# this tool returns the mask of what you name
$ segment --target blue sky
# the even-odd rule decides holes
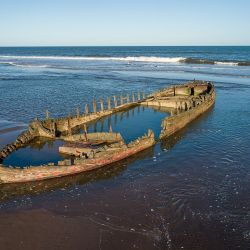
[[[20,46],[79,45],[198,45],[250,45],[250,0],[0,0],[0,46]]]

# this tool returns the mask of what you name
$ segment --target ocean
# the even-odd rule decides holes
[[[35,118],[44,119],[47,108],[53,118],[75,113],[78,107],[82,113],[86,103],[91,104],[93,98],[125,95],[132,92],[143,91],[147,94],[161,88],[195,79],[214,82],[216,89],[216,102],[213,108],[173,137],[160,142],[154,147],[136,156],[106,168],[90,173],[42,183],[17,186],[13,185],[0,188],[0,243],[11,237],[12,241],[7,243],[17,247],[21,240],[26,248],[31,250],[35,243],[46,248],[50,240],[58,248],[63,247],[65,239],[76,248],[88,243],[89,249],[98,249],[101,238],[102,249],[248,249],[250,245],[250,189],[249,185],[250,177],[250,47],[191,47],[172,47],[0,47],[0,148],[15,138]],[[25,163],[28,158],[40,164],[43,159],[37,157],[40,149],[45,158],[54,157],[51,153],[51,143],[39,142],[41,146],[35,146],[16,153],[9,163]],[[142,125],[149,124],[156,126],[163,117],[161,112],[157,114],[147,111],[140,111],[141,123],[130,122],[117,126],[126,133],[127,125],[131,129],[128,135],[144,133]],[[45,237],[48,228],[54,231],[53,235]],[[16,227],[5,227],[14,223],[19,222]],[[30,234],[29,244],[24,235]]]

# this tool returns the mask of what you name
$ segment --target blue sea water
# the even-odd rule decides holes
[[[75,112],[76,107],[84,108],[84,104],[90,102],[94,98],[116,94],[125,94],[132,91],[144,90],[150,92],[169,84],[195,78],[207,80],[220,81],[235,79],[240,83],[250,78],[249,66],[238,66],[234,63],[243,62],[250,63],[250,47],[49,47],[33,48],[26,47],[24,48],[0,48],[0,95],[2,106],[0,113],[0,118],[20,122],[27,122],[35,117],[42,118],[47,108],[53,116],[60,116]],[[215,62],[219,64],[195,64],[182,62],[183,58],[190,59],[196,59]]]
[[[154,148],[127,161],[117,164],[109,169],[105,169],[86,175],[40,184],[41,189],[34,184],[26,187],[5,187],[0,190],[0,223],[7,211],[15,218],[17,213],[24,212],[20,215],[25,222],[25,215],[41,209],[48,222],[52,217],[75,226],[67,235],[80,244],[87,244],[82,237],[76,238],[77,232],[86,233],[91,228],[91,239],[88,243],[92,249],[98,248],[100,233],[102,232],[102,243],[106,249],[114,248],[129,249],[135,247],[142,249],[248,249],[250,245],[250,220],[249,216],[250,202],[249,190],[250,172],[249,166],[250,136],[250,47],[190,47],[50,47],[0,48],[0,147],[11,141],[34,117],[43,118],[46,108],[50,111],[52,117],[64,116],[74,112],[78,106],[82,112],[86,103],[91,103],[94,98],[125,94],[135,91],[151,92],[160,88],[194,79],[213,81],[216,87],[216,103],[212,110],[208,112],[172,138],[158,143]],[[32,225],[34,229],[40,226],[38,218]],[[45,153],[49,149],[49,145],[45,145]],[[48,225],[55,230],[57,225]],[[124,123],[118,123],[120,129]],[[63,243],[59,240],[57,246]],[[70,217],[71,222],[65,220]]]

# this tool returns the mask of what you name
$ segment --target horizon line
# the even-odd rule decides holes
[[[249,45],[241,45],[231,44],[233,45],[227,44],[229,45],[0,45],[0,48],[13,48],[38,47],[250,47],[250,43]]]

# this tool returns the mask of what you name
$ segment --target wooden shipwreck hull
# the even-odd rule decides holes
[[[0,164],[0,184],[7,183],[21,183],[56,178],[80,173],[96,169],[110,164],[121,160],[133,155],[146,149],[153,146],[155,143],[154,135],[152,131],[149,134],[137,139],[129,144],[117,149],[112,152],[101,152],[101,155],[91,159],[79,159],[75,161],[72,165],[63,165],[63,160],[59,166],[39,166],[22,169],[14,169],[5,167]]]
[[[85,126],[90,122],[114,113],[125,110],[140,105],[171,110],[171,115],[162,120],[162,129],[159,138],[159,140],[170,136],[183,128],[212,107],[215,101],[215,89],[213,84],[209,82],[199,81],[193,81],[186,84],[172,86],[149,95],[147,97],[143,94],[141,99],[139,93],[136,101],[133,93],[132,98],[132,102],[130,102],[129,96],[125,99],[128,101],[124,105],[124,100],[121,96],[120,105],[118,106],[116,96],[114,99],[114,107],[111,106],[110,97],[108,100],[107,110],[104,110],[103,104],[100,111],[96,111],[96,102],[94,102],[94,111],[90,114],[87,106],[85,114],[81,115],[77,112],[77,116],[53,119],[47,117],[44,121],[35,120],[30,123],[28,130],[17,137],[16,141],[5,146],[0,152],[0,161],[2,161],[10,154],[14,151],[29,144],[35,137],[43,137],[63,140],[68,143],[59,149],[59,151],[74,156],[72,161],[67,159],[58,162],[58,165],[51,164],[26,168],[22,169],[6,167],[0,163],[0,184],[7,183],[21,183],[56,178],[80,173],[103,167],[131,156],[152,146],[156,143],[153,131],[149,130],[148,134],[142,137],[137,139],[126,145],[122,137],[119,133],[112,133],[112,131],[103,133],[94,133],[88,134],[85,128],[85,134],[73,134],[71,130],[80,125]],[[103,141],[107,144],[102,147]]]

